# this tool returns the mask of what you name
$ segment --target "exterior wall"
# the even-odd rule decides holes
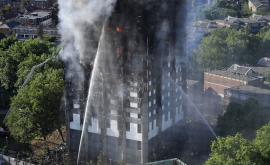
[[[0,33],[2,33],[7,37],[10,33],[9,28],[0,28]]]
[[[252,8],[252,12],[253,12],[257,11],[258,8],[264,7],[268,7],[269,9],[269,6],[267,5],[262,5],[258,7],[257,7],[249,0],[249,8]],[[260,0],[258,0],[258,1],[259,1]]]
[[[206,73],[204,73],[204,88],[205,90],[209,88],[210,87],[216,91],[218,93],[224,95],[224,89],[225,89],[241,85],[246,84],[247,82],[240,80],[230,78],[217,75]]]
[[[87,146],[86,160],[95,159],[100,153],[116,162],[123,160],[127,164],[143,164],[149,161],[149,153],[156,147],[158,143],[162,144],[182,130],[185,123],[185,116],[186,102],[183,96],[183,92],[171,82],[169,86],[168,81],[174,80],[186,93],[186,69],[178,65],[182,65],[181,58],[185,58],[185,47],[184,43],[180,45],[181,51],[177,54],[170,52],[168,46],[164,52],[160,51],[155,37],[162,18],[156,18],[158,10],[145,11],[146,6],[141,5],[134,6],[131,1],[120,0],[115,12],[108,22],[108,27],[105,34],[109,41],[107,42],[111,45],[110,55],[119,61],[111,68],[107,67],[106,56],[102,56],[100,62],[99,71],[104,75],[108,75],[101,78],[97,78],[100,83],[100,87],[94,87],[96,95],[92,104],[99,107],[99,116],[91,120],[91,127],[87,129]],[[69,139],[68,145],[70,146],[75,157],[77,157],[81,135],[74,135],[74,132],[81,132],[84,114],[85,105],[81,105],[86,102],[87,90],[89,86],[89,81],[81,80],[76,80],[76,74],[81,74],[73,72],[72,80],[65,80],[66,90],[66,106],[67,116],[66,123],[70,128],[67,132]],[[164,11],[164,15],[168,14],[168,19],[175,20],[185,20],[185,18],[177,19],[175,17],[176,8],[171,7],[172,10],[168,10]],[[172,29],[166,42],[173,44],[176,40],[176,27],[171,27]],[[84,86],[83,90],[85,95],[81,97],[74,84],[83,81]],[[88,79],[92,68],[88,64],[85,68],[86,80]],[[109,69],[122,70],[121,74],[111,75]],[[125,97],[118,97],[117,92],[118,87],[122,90]],[[167,94],[167,98],[162,101],[161,96]],[[155,59],[162,59],[162,65],[160,65],[160,61]],[[184,32],[181,40],[186,36]],[[157,10],[161,4],[157,4]],[[185,28],[182,25],[180,31]],[[88,56],[95,56],[93,53]],[[177,2],[172,0],[172,4]],[[122,29],[117,32],[116,29]],[[131,61],[133,65],[129,65]],[[154,129],[148,128],[152,126]]]
[[[233,92],[229,90],[225,90],[224,92],[225,92],[224,100],[228,102],[234,101],[240,103],[244,102],[246,100],[251,96],[243,94],[244,93]],[[265,108],[269,109],[270,111],[270,101],[265,99],[264,100],[256,97],[251,97],[253,98],[257,100],[262,104],[266,107]]]
[[[39,30],[37,26],[25,26],[25,28],[20,27],[16,27],[14,28],[15,34],[15,35],[19,40],[23,41],[28,39],[32,36],[34,38],[40,37],[39,36],[39,32],[38,32]],[[57,28],[51,28],[49,29],[43,28],[43,34],[46,34],[51,35],[56,38],[56,41],[59,41],[61,38],[61,34],[60,36],[59,32]]]
[[[40,8],[40,9],[52,6],[53,4],[57,2],[57,0],[26,0],[26,3],[29,5],[36,6]],[[0,6],[12,5],[11,6],[13,7],[17,7],[18,9],[21,1],[22,0],[0,0]]]

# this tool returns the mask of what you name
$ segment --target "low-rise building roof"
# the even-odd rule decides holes
[[[206,71],[206,73],[211,74],[212,74],[216,75],[230,78],[239,80],[244,81],[251,81],[259,79],[259,77],[251,76],[247,76],[242,74],[238,74],[234,72],[229,72],[225,69],[220,69],[222,70],[214,70]]]
[[[264,78],[269,71],[270,73],[270,67],[251,66],[241,66],[237,64],[234,64],[228,69],[212,70],[206,72],[206,73],[213,74],[230,78],[237,79],[244,81],[250,81],[262,78]]]
[[[270,101],[270,90],[265,89],[258,87],[251,86],[247,85],[241,85],[239,86],[234,87],[230,88],[224,90],[227,91],[229,91],[242,94],[252,97],[263,100],[268,100],[269,103]]]
[[[13,11],[5,14],[4,13],[2,17],[4,18],[2,19],[8,20],[16,17],[20,14],[24,14],[21,12],[17,11]]]
[[[13,29],[39,29],[39,26],[33,25],[35,26],[27,25],[21,25],[17,26]],[[59,29],[55,26],[43,26],[43,30],[57,30]]]
[[[260,60],[257,64],[257,65],[264,66],[270,66],[270,57],[265,57],[261,59]]]
[[[252,3],[256,8],[264,6],[268,6],[269,5],[269,1],[267,0],[249,0],[249,3]]]
[[[235,64],[233,64],[227,71],[227,72],[238,73],[245,75],[249,75],[248,74],[251,70],[254,71],[249,67],[242,66]]]
[[[20,23],[15,21],[10,21],[12,22],[7,23],[7,26],[11,29],[19,25],[20,25]]]
[[[24,8],[26,9],[25,10],[29,13],[39,9],[38,7],[34,6],[28,6]]]
[[[20,23],[15,21],[11,21],[11,22],[4,24],[1,26],[0,25],[1,30],[3,28],[11,29],[15,27],[16,26],[20,25]]]

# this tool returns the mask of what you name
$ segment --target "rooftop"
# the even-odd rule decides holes
[[[14,11],[7,13],[2,16],[4,18],[2,19],[9,20],[10,19],[18,16],[18,14],[24,14],[21,12],[17,11]]]
[[[12,21],[6,24],[2,24],[4,25],[0,26],[0,28],[5,28],[9,29],[10,28],[11,29],[15,27],[16,26],[20,25],[20,23],[15,21]]]
[[[245,75],[247,75],[251,72],[250,71],[252,72],[253,70],[249,67],[242,66],[235,64],[233,64],[227,71],[227,72],[238,73]]]
[[[270,57],[265,57],[261,59],[260,60],[257,64],[257,65],[266,66],[270,66]]]
[[[28,12],[32,12],[39,9],[38,7],[34,6],[29,6],[25,7],[25,10]]]
[[[213,70],[207,71],[207,73],[214,74],[226,77],[237,79],[244,81],[249,81],[254,80],[260,78],[264,78],[269,71],[270,73],[270,67],[252,66],[241,66],[237,64],[234,64],[228,69],[223,68],[218,70]]]
[[[256,8],[263,6],[265,6],[269,5],[269,1],[267,0],[250,0],[249,2],[253,4]]]
[[[213,74],[221,76],[228,77],[234,79],[236,79],[244,81],[250,81],[254,80],[259,79],[259,77],[251,76],[247,76],[242,74],[232,73],[234,72],[229,72],[225,69],[220,69],[222,70],[211,70],[206,72],[206,73]]]
[[[235,93],[239,93],[252,97],[257,98],[263,100],[268,100],[269,103],[270,101],[270,90],[265,89],[258,87],[251,86],[247,85],[242,85],[234,87],[226,89],[224,89],[228,91],[228,90]]]
[[[28,25],[20,25],[18,26],[17,26],[13,29],[39,29],[39,26],[35,26],[34,24],[34,26]],[[43,26],[43,30],[58,30],[56,26]]]
[[[23,15],[19,15],[17,16],[21,19],[32,19],[43,18],[47,16],[50,16],[51,14],[51,12],[45,12],[47,11],[43,12],[45,11],[41,11],[39,12],[35,12],[30,14],[26,13]]]

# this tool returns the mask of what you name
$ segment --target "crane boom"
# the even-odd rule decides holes
[[[31,76],[35,70],[36,69],[42,66],[46,63],[52,59],[54,59],[58,58],[62,51],[62,48],[61,50],[57,56],[54,56],[47,59],[43,62],[33,67],[28,75],[26,79],[21,87],[22,90],[24,87],[25,87]],[[7,113],[3,121],[3,125],[5,124],[8,116],[12,108],[11,106]],[[19,94],[18,92],[17,96]]]

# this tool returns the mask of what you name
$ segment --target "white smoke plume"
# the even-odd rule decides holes
[[[69,59],[74,60],[75,55],[79,55],[80,62],[84,59],[85,50],[88,45],[85,45],[85,41],[86,37],[85,32],[89,27],[93,28],[95,22],[102,18],[109,17],[113,10],[116,0],[58,0],[60,10],[59,15],[60,22],[58,27],[62,37],[62,42],[64,50],[62,57],[63,60],[67,60]]]

